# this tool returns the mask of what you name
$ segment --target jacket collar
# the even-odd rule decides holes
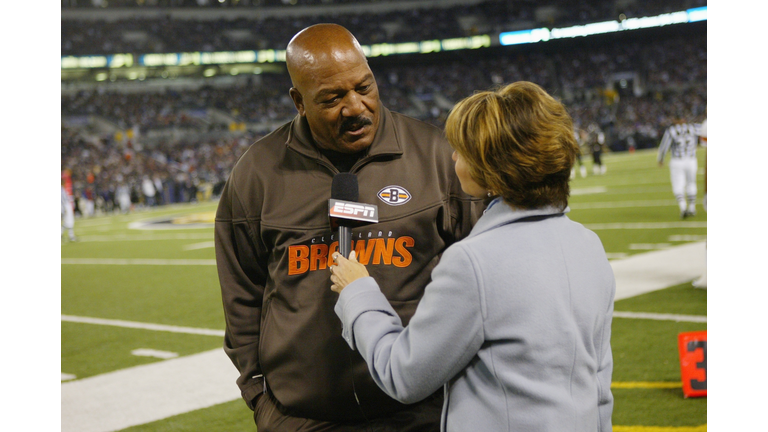
[[[379,126],[373,141],[368,151],[367,157],[373,157],[381,155],[401,155],[403,152],[403,148],[396,131],[392,113],[382,105],[380,107]],[[286,146],[299,153],[307,157],[314,159],[323,159],[325,158],[314,143],[306,118],[298,115],[291,122],[290,129],[286,143]]]
[[[524,218],[539,216],[555,216],[564,214],[570,211],[569,206],[562,210],[558,207],[550,206],[533,209],[514,209],[508,205],[500,198],[495,198],[487,207],[483,215],[476,223],[468,237],[472,237],[506,224],[514,222]]]

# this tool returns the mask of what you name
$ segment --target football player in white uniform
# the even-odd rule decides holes
[[[61,233],[63,237],[66,229],[70,241],[77,241],[74,232],[74,205],[72,197],[67,192],[64,186],[64,181],[62,178],[61,193],[61,206],[62,224]]]
[[[688,123],[681,120],[676,122],[665,131],[659,147],[658,158],[659,166],[663,166],[666,153],[670,152],[670,159],[669,163],[672,187],[673,193],[678,203],[681,217],[685,218],[696,214],[696,201],[697,187],[696,178],[698,167],[696,152],[699,132],[694,124]]]

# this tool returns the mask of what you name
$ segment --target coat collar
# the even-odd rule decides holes
[[[403,151],[402,145],[397,134],[392,114],[389,110],[380,104],[379,126],[373,141],[369,148],[367,156],[372,157],[383,155],[401,155]],[[314,159],[324,159],[324,157],[314,143],[306,118],[299,115],[297,115],[291,123],[286,146],[307,157]]]
[[[468,237],[472,237],[506,224],[514,222],[524,218],[535,216],[552,216],[564,214],[570,211],[569,206],[562,210],[558,207],[550,206],[533,209],[514,209],[508,205],[500,198],[495,198],[487,207],[483,215],[476,223]]]

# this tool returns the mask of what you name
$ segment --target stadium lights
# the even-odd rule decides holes
[[[224,65],[246,65],[276,63],[285,63],[286,50],[268,50],[243,51],[196,52],[140,54],[135,59],[133,54],[117,54],[102,56],[61,56],[61,70],[76,70],[105,68],[112,69],[130,69],[135,65],[141,67],[162,67]],[[499,33],[498,42],[502,46],[543,42],[555,39],[580,37],[631,30],[658,27],[672,24],[687,23],[707,20],[707,6],[650,17],[634,18],[621,17],[620,20],[600,22],[562,28],[541,28]],[[490,35],[477,35],[476,36],[405,43],[362,45],[363,52],[369,57],[373,57],[403,54],[423,54],[444,51],[488,48],[494,44]],[[215,74],[215,69],[208,68],[203,72]]]
[[[563,28],[555,28],[551,30],[547,28],[542,28],[509,32],[503,32],[499,34],[499,41],[501,45],[511,45],[541,42],[556,39],[580,37],[631,30],[659,27],[667,25],[702,21],[707,19],[707,7],[701,7],[679,12],[669,13],[651,17],[621,19],[620,21],[607,21]]]

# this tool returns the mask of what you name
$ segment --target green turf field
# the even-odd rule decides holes
[[[167,359],[133,355],[136,349],[150,349],[182,356],[221,348],[224,322],[215,263],[211,222],[216,202],[175,206],[76,220],[75,229],[79,242],[61,244],[61,361],[62,383]],[[604,175],[593,176],[589,157],[583,157],[590,175],[573,179],[570,218],[586,225],[600,236],[610,259],[619,259],[653,250],[706,240],[706,214],[701,206],[704,182],[703,169],[699,175],[699,204],[697,216],[681,220],[670,188],[668,167],[658,168],[654,150],[603,156],[608,172]],[[614,318],[612,344],[614,359],[614,429],[618,432],[695,432],[707,430],[707,398],[683,398],[677,349],[677,333],[706,329],[706,323],[620,318]],[[132,431],[255,431],[251,413],[241,400],[234,401],[126,429]],[[615,311],[643,312],[707,316],[707,292],[688,283],[615,302]],[[177,333],[79,322],[70,316],[215,330],[214,335]],[[698,151],[702,168],[706,149]],[[193,228],[183,222],[203,224]]]

